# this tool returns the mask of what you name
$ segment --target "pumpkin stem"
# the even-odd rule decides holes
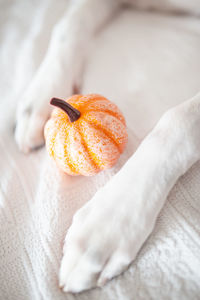
[[[79,119],[81,114],[80,115],[80,111],[79,111],[73,107],[68,103],[61,99],[57,98],[52,98],[50,102],[50,104],[55,106],[61,109],[66,112],[70,120],[70,122],[74,122]]]

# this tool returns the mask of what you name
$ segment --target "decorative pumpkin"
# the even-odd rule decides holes
[[[125,147],[127,140],[127,136],[125,120],[117,106],[101,95],[93,94],[88,95],[75,95],[65,101],[57,98],[53,98],[50,103],[58,108],[53,109],[51,117],[46,124],[45,129],[45,135],[47,151],[61,169],[65,172],[71,175],[83,175],[87,176],[96,174],[100,171],[111,167],[115,164]]]

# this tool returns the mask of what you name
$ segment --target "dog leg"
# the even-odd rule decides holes
[[[88,45],[94,34],[107,19],[108,19],[118,6],[119,0],[104,0],[100,1],[96,0],[78,0],[73,4],[59,23],[55,27],[52,33],[52,37],[47,54],[32,82],[23,95],[17,110],[17,121],[15,135],[16,141],[21,151],[28,152],[44,143],[43,129],[44,125],[48,118],[51,110],[49,102],[52,97],[67,97],[73,94],[73,88],[79,84],[82,64],[87,52]]]
[[[72,224],[66,236],[59,277],[60,285],[67,292],[79,292],[97,286],[102,286],[109,280],[124,271],[135,258],[142,245],[152,231],[157,217],[164,203],[169,192],[179,177],[187,171],[200,157],[200,93],[197,96],[181,105],[174,108],[165,113],[153,130],[143,141],[135,153],[124,166],[110,181],[106,186],[99,190],[93,198],[75,214]]]

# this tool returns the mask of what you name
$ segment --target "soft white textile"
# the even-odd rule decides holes
[[[120,93],[118,84],[113,87],[112,75],[118,78],[115,70],[110,69],[106,62],[107,70],[101,69],[102,64],[100,60],[96,78],[90,64],[85,75],[84,90],[88,92],[104,92],[105,96],[116,97],[116,101],[123,111],[127,119],[129,128],[129,144],[116,167],[110,170],[89,178],[68,176],[60,172],[48,158],[44,148],[27,156],[20,153],[17,148],[13,139],[14,119],[17,101],[33,75],[44,55],[50,36],[51,28],[59,16],[63,13],[64,1],[54,1],[54,8],[49,9],[51,1],[7,1],[1,2],[0,19],[1,26],[0,37],[1,104],[0,117],[0,258],[0,300],[23,300],[96,299],[200,299],[200,163],[196,164],[188,173],[181,178],[171,192],[167,202],[160,215],[153,233],[143,247],[136,260],[125,274],[112,281],[102,289],[96,289],[76,296],[63,294],[58,287],[58,273],[62,252],[63,240],[74,212],[84,203],[89,200],[98,188],[106,183],[109,179],[123,164],[133,152],[136,145],[135,136],[132,130],[139,132],[138,139],[146,133],[146,129],[152,122],[151,117],[145,119],[135,130],[137,118],[142,118],[143,111],[139,105],[134,119],[130,112],[134,109],[134,103],[131,110],[125,99],[129,100],[134,92],[141,96],[138,86],[132,91],[131,81],[134,82],[134,76],[131,72],[127,62],[131,61],[130,40],[132,33],[131,21],[132,13],[128,13],[123,16],[110,27],[118,33],[123,22],[130,44],[126,44],[127,52],[123,52],[125,48],[122,42],[123,68],[119,61],[120,78],[128,78],[123,83],[123,89]],[[109,31],[98,40],[99,45],[113,44],[110,56],[114,55],[114,50],[120,46],[120,41],[116,45],[116,39],[109,39]],[[199,79],[192,78],[193,86],[187,91],[183,85],[176,102],[182,97],[181,92],[188,98],[197,88]],[[196,19],[188,23],[188,35],[193,35],[192,30],[196,30]],[[160,106],[154,104],[154,109],[158,115],[166,109],[167,104]],[[199,61],[190,68],[199,68]],[[91,60],[96,69],[95,55]],[[136,20],[141,14],[135,14]],[[123,94],[123,102],[119,101]],[[183,28],[179,23],[181,33]],[[97,81],[99,75],[102,81]],[[189,82],[190,73],[186,82]],[[165,78],[169,84],[169,78]]]

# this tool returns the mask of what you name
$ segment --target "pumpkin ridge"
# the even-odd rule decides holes
[[[79,108],[77,108],[78,106],[78,105],[75,107],[76,103],[77,105],[78,103],[83,96],[82,94],[77,94],[73,95],[73,96],[66,99],[65,101],[71,105],[75,108],[77,109]]]
[[[91,162],[97,170],[100,170],[100,167],[99,166],[93,158],[93,155],[92,155],[90,150],[89,147],[88,147],[81,129],[80,124],[76,124],[78,132],[80,135],[82,140],[82,144],[88,154],[89,157]]]
[[[54,108],[54,111],[52,112],[51,119],[55,119],[53,120],[59,119],[60,122],[65,122],[69,123],[69,120],[67,114],[63,113],[65,112],[63,111],[58,108]],[[55,116],[55,111],[58,111],[59,112],[59,116],[57,113]]]
[[[53,136],[53,138],[51,133],[51,145],[49,154],[55,159],[55,141],[58,133],[54,128]],[[46,126],[44,132],[44,133],[46,140],[46,144],[49,143],[49,139],[46,138],[47,135],[48,137],[49,132],[48,134],[48,130],[50,130],[50,128]],[[49,125],[50,120],[48,120],[47,124]],[[54,124],[54,126],[56,125],[57,127],[57,124]],[[58,128],[59,127],[55,128],[58,129]],[[52,119],[53,121],[53,118]]]
[[[70,170],[73,174],[74,175],[78,175],[78,171],[76,169],[70,161],[70,160],[72,161],[71,157],[70,156],[69,152],[66,148],[69,140],[69,134],[68,131],[65,138],[66,140],[66,144],[62,147],[64,147],[64,151],[66,160],[66,164],[67,164]],[[63,123],[62,128],[66,126],[66,124],[64,124]]]
[[[101,165],[101,160],[99,163],[99,160],[95,153],[90,149],[91,148],[87,146],[88,152],[89,152],[92,158],[92,159],[98,167],[101,171],[102,170]],[[83,132],[81,127],[80,126],[81,134],[82,138],[86,144],[87,145],[87,140],[86,142],[85,137],[84,132]],[[85,119],[84,122],[87,122]]]
[[[120,114],[107,109],[102,109],[101,107],[101,112],[107,114],[108,114],[114,117],[119,121],[121,121],[124,126],[126,126],[125,120]],[[83,113],[94,112],[99,112],[99,109],[90,109],[92,110],[88,110],[85,112]]]
[[[94,94],[94,98],[93,98],[89,100],[87,100],[87,102],[83,104],[84,108],[84,110],[86,110],[88,106],[92,103],[100,101],[104,101],[108,102],[109,100],[104,97],[100,95],[99,94],[97,98],[96,99]],[[81,110],[82,103],[80,103],[80,108]],[[83,97],[85,97],[84,95]]]
[[[55,141],[57,136],[57,132],[56,132],[52,141],[51,154],[54,159],[55,159]],[[52,140],[52,137],[51,138]]]
[[[98,130],[103,132],[112,142],[117,148],[120,153],[121,153],[120,146],[115,140],[115,139],[111,132],[105,129],[107,128],[103,127],[101,127],[103,126],[96,121],[98,123],[96,123],[93,121],[89,121],[89,120],[85,118],[83,119],[93,127]]]

